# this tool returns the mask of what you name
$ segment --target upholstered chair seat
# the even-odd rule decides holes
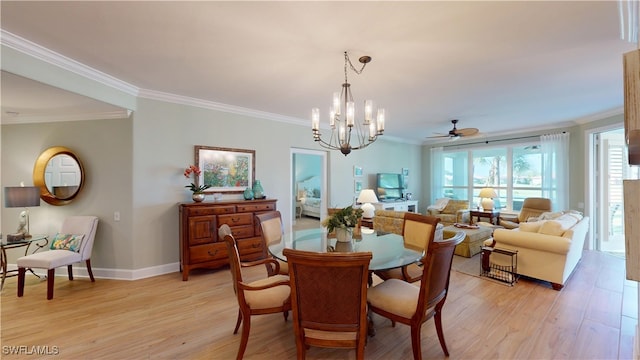
[[[32,268],[51,269],[67,265],[67,264],[81,262],[82,258],[80,254],[69,250],[51,250],[42,252],[20,258],[18,262],[18,266],[28,268]]]
[[[262,309],[268,309],[282,306],[282,304],[286,302],[290,296],[290,288],[287,286],[277,286],[273,287],[269,287],[260,291],[253,291],[243,290],[246,304],[253,310]],[[264,286],[270,286],[279,283],[289,281],[289,277],[285,275],[275,275],[270,277],[254,281],[247,284],[248,287],[257,288]]]
[[[416,311],[420,291],[420,287],[402,280],[396,279],[389,279],[369,290],[367,298],[369,303],[373,304],[395,315],[406,318],[411,318]]]

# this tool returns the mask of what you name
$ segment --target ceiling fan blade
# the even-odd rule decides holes
[[[456,134],[462,136],[472,136],[478,134],[479,130],[476,128],[464,128],[462,129],[458,129],[456,130]]]
[[[431,136],[425,137],[428,138],[439,138],[450,137],[450,135],[448,134],[433,133],[438,135]]]

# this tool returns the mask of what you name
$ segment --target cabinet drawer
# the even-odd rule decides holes
[[[223,225],[221,224],[226,224],[233,228],[234,226],[247,225],[253,225],[253,214],[249,213],[241,214],[235,213],[237,214],[219,215],[218,218],[218,226]]]
[[[205,215],[212,215],[229,214],[235,212],[235,206],[232,205],[228,206],[204,207],[203,206],[195,207],[187,209],[190,216]]]
[[[236,241],[240,255],[243,260],[249,257],[253,259],[259,258],[262,256],[264,247],[263,246],[263,241],[261,237],[254,237],[250,238],[244,239]]]
[[[275,202],[273,203],[251,204],[245,204],[237,205],[237,211],[240,212],[259,212],[272,211],[276,209],[276,205]]]
[[[254,236],[254,226],[252,225],[244,225],[242,226],[237,226],[231,227],[231,231],[234,238],[238,239],[242,239],[252,237]]]
[[[215,244],[210,244],[193,246],[189,247],[190,263],[196,263],[222,259],[228,259],[226,244],[220,243]]]

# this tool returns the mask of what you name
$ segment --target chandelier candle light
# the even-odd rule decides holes
[[[318,108],[312,108],[312,128],[314,140],[319,143],[322,147],[333,150],[339,150],[346,156],[353,150],[363,149],[375,141],[377,137],[383,135],[385,123],[385,109],[381,108],[377,109],[377,119],[373,119],[373,102],[370,100],[365,100],[364,105],[364,116],[362,124],[355,121],[355,105],[347,77],[347,63],[358,76],[363,71],[367,63],[371,61],[371,56],[363,56],[359,58],[359,62],[363,64],[359,71],[354,67],[345,50],[344,54],[345,60],[344,69],[345,79],[340,93],[334,93],[333,98],[333,103],[330,110],[329,123],[331,130],[331,135],[328,141],[322,139],[320,131],[320,113]],[[356,138],[352,145],[352,134]],[[353,132],[355,127],[355,135]]]

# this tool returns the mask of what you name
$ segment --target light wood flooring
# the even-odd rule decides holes
[[[1,296],[1,359],[53,358],[60,359],[235,359],[240,337],[232,334],[237,314],[237,305],[227,268],[216,271],[194,271],[187,282],[182,281],[179,272],[137,281],[121,281],[98,279],[93,284],[83,277],[69,282],[64,276],[56,278],[54,300],[46,301],[46,283],[28,274],[24,297],[17,299],[15,278],[8,279]],[[585,252],[582,261],[564,289],[560,292],[552,290],[548,284],[522,279],[512,288],[458,271],[452,271],[450,293],[444,308],[443,327],[451,359],[632,359],[633,338],[637,321],[637,284],[624,279],[624,260],[604,253]],[[245,359],[295,359],[296,353],[291,320],[285,323],[281,314],[253,316]],[[388,320],[374,315],[377,335],[369,339],[366,349],[366,359],[411,359],[410,328],[400,324],[393,328]],[[423,358],[445,358],[439,345],[432,319],[422,327]],[[355,359],[354,350],[310,348],[308,359]],[[57,349],[60,355],[40,356],[27,355],[33,346],[48,347],[49,351]],[[9,355],[10,349],[27,346],[20,356]],[[254,279],[265,269],[261,267],[247,275]]]

